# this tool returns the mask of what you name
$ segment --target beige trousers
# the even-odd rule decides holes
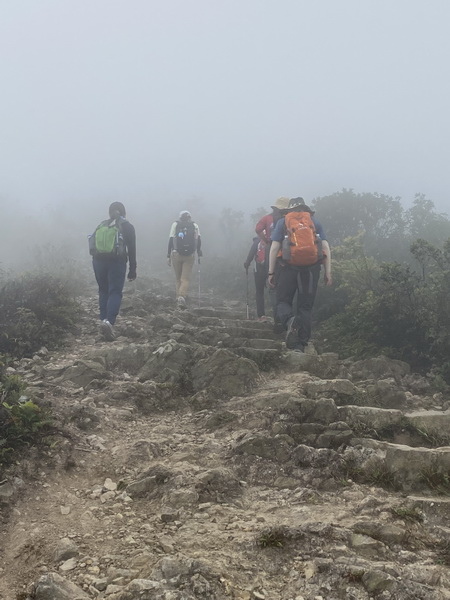
[[[188,256],[181,255],[176,252],[172,252],[171,259],[176,278],[176,293],[177,297],[181,296],[185,299],[188,292],[191,274],[195,260],[195,254]]]

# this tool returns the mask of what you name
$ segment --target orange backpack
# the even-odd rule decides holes
[[[285,217],[285,223],[286,233],[282,245],[282,256],[283,260],[292,265],[299,266],[311,266],[321,261],[323,257],[320,237],[316,234],[316,230],[310,213],[305,210],[300,212],[289,212]]]

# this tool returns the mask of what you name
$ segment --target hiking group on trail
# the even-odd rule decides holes
[[[276,288],[276,316],[286,332],[286,347],[303,353],[311,337],[311,319],[322,263],[324,267],[324,285],[331,285],[331,253],[322,224],[314,217],[314,213],[300,196],[290,200],[284,216],[277,221],[271,236],[272,241],[269,254],[268,275],[269,288]]]
[[[324,230],[320,222],[314,217],[314,213],[301,197],[290,199],[281,196],[272,207],[273,212],[260,218],[255,228],[258,237],[253,238],[253,243],[244,264],[247,274],[250,264],[254,260],[255,293],[258,321],[266,321],[264,299],[265,289],[267,285],[272,308],[275,334],[286,330],[286,348],[304,353],[311,336],[311,319],[322,263],[324,267],[324,283],[331,286],[331,254]]]
[[[264,216],[256,224],[253,242],[244,264],[247,276],[250,265],[254,260],[254,273],[257,320],[263,322],[269,320],[265,313],[264,289],[268,288],[275,333],[286,332],[286,348],[304,353],[311,336],[311,318],[321,270],[323,264],[325,285],[331,285],[331,252],[323,227],[302,197],[293,198],[279,197],[271,207],[273,212]],[[109,208],[109,219],[101,222],[89,239],[90,252],[93,258],[93,267],[99,290],[100,329],[105,339],[111,340],[115,339],[114,326],[120,308],[127,264],[129,260],[128,281],[136,279],[136,242],[135,229],[126,218],[125,206],[120,202],[113,202]],[[186,309],[191,276],[197,252],[199,266],[202,255],[200,230],[188,210],[182,210],[170,229],[167,256],[168,265],[173,267],[176,283],[176,302],[179,309]]]

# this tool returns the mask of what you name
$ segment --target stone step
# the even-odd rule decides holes
[[[205,317],[197,317],[197,322],[198,326],[208,327],[213,326],[242,327],[244,327],[264,331],[268,330],[269,332],[273,327],[271,323],[264,323],[257,321],[253,320],[237,319],[214,317]]]
[[[191,308],[190,312],[195,315],[199,317],[212,317],[221,318],[242,319],[246,320],[246,313],[245,309],[241,311],[237,311],[236,309],[218,308],[208,307]]]
[[[247,358],[254,361],[262,371],[268,371],[279,368],[282,363],[281,351],[274,349],[259,349],[248,347],[240,347],[236,348],[227,348],[232,352],[241,357]]]
[[[412,448],[406,445],[392,443],[368,439],[351,440],[351,445],[361,445],[377,451],[377,461],[370,459],[366,465],[361,468],[365,470],[380,470],[380,466],[394,478],[396,487],[407,492],[430,489],[438,493],[450,492],[450,483],[448,477],[450,470],[450,447],[431,448],[417,447]]]
[[[376,407],[349,405],[338,407],[340,419],[353,427],[362,424],[368,429],[372,429],[376,432],[385,433],[391,432],[390,440],[410,446],[447,446],[450,442],[450,411],[422,410],[406,413],[396,409],[384,409]],[[398,430],[394,436],[396,427]]]
[[[280,351],[282,350],[282,341],[278,340],[259,338],[238,338],[230,337],[223,341],[223,346],[230,349],[242,347],[243,348],[247,347],[251,348],[264,350],[269,349]]]
[[[225,333],[229,335],[234,338],[263,339],[275,340],[279,341],[281,339],[279,335],[273,333],[273,331],[271,327],[261,330],[260,328],[246,327],[242,327],[234,325],[234,326],[219,327],[215,327],[215,330],[221,333]]]
[[[426,433],[431,436],[438,436],[449,439],[446,443],[450,442],[450,410],[443,411],[431,410],[420,410],[404,414],[404,420],[416,428]]]

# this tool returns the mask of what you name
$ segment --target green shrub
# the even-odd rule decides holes
[[[41,274],[39,275],[26,275],[16,279],[6,281],[0,289],[0,312],[1,316],[0,331],[0,353],[7,354],[14,357],[30,356],[43,346],[52,347],[58,346],[63,340],[67,333],[74,330],[76,321],[80,311],[80,306],[73,298],[70,292],[69,283],[49,275]]]
[[[25,390],[25,383],[16,375],[9,376],[4,373],[4,366],[0,365],[0,475],[3,467],[10,463],[12,459],[16,456],[16,452],[27,446],[40,444],[48,433],[53,430],[53,421],[49,411],[44,409],[22,395]]]

